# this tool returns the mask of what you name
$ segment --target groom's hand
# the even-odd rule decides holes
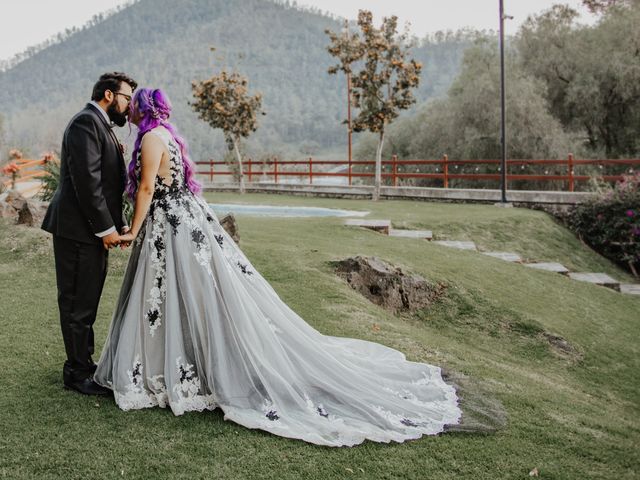
[[[120,236],[116,230],[108,235],[102,237],[103,245],[106,251],[113,247],[118,245],[120,241]]]
[[[126,226],[125,226],[121,229],[120,246],[122,250],[126,248],[131,245],[131,240],[129,240],[129,235],[126,235],[131,231],[130,227]]]

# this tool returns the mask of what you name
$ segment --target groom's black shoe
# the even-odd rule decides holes
[[[64,388],[69,390],[73,390],[86,395],[98,395],[103,396],[110,395],[111,391],[93,381],[92,377],[89,377],[82,380],[68,381],[70,382],[64,381]]]

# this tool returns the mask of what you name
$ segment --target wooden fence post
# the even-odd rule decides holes
[[[278,157],[275,157],[274,160],[274,181],[277,185],[278,181]]]
[[[312,162],[312,157],[309,157],[308,161],[309,165],[309,183],[312,184],[313,182]]]
[[[248,176],[248,180],[250,184],[252,181],[252,161],[250,157],[248,160],[248,170],[247,172]]]
[[[568,158],[568,165],[569,187],[569,191],[572,192],[574,191],[574,170],[573,162],[574,158],[572,153],[569,153]]]
[[[211,183],[213,178],[214,172],[214,159],[210,159],[209,161],[210,169],[209,173],[210,175],[210,181]]]
[[[397,172],[397,155],[393,155],[392,158],[392,172],[393,186],[397,188],[397,179],[398,181]]]
[[[444,182],[444,188],[448,188],[448,180],[449,182],[448,175],[448,155],[444,153],[443,158],[443,162]]]

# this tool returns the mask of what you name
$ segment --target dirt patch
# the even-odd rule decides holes
[[[405,273],[400,269],[376,257],[355,256],[332,263],[338,276],[346,280],[349,285],[372,302],[393,313],[411,313],[429,306],[446,291],[446,285],[433,283],[418,275]]]

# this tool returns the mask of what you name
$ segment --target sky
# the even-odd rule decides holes
[[[298,0],[299,5],[313,6],[345,18],[356,19],[359,8],[367,8],[373,12],[377,24],[383,16],[398,15],[401,25],[410,22],[410,32],[420,37],[441,30],[454,30],[468,26],[478,29],[498,29],[498,0],[391,0]],[[33,45],[37,44],[72,26],[81,26],[94,15],[124,4],[126,0],[0,0],[0,16],[3,20],[0,30],[0,60],[5,60]],[[580,12],[584,23],[593,23],[594,19],[582,5],[581,0],[505,0],[505,13],[515,18],[506,22],[505,29],[507,34],[515,33],[527,16],[547,9],[555,3],[569,4]]]

